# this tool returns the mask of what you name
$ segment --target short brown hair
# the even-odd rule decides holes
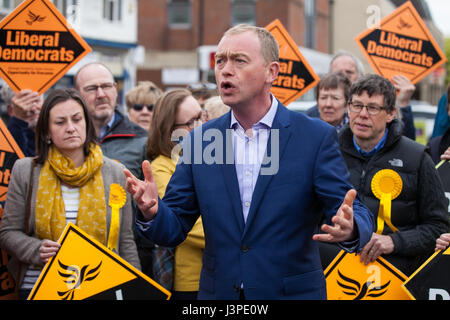
[[[175,123],[177,112],[181,104],[187,97],[192,95],[188,89],[174,89],[163,94],[158,100],[154,106],[152,120],[148,136],[147,145],[147,158],[150,160],[154,160],[157,156],[162,155],[170,158],[172,150],[176,144],[171,138]]]
[[[366,92],[370,98],[374,94],[378,95],[382,95],[384,99],[384,107],[388,113],[389,113],[395,110],[396,96],[396,90],[392,82],[385,78],[379,75],[375,74],[369,74],[361,77],[352,84],[350,91],[350,96],[352,99],[353,95],[360,95]]]
[[[350,98],[350,89],[352,84],[348,77],[344,73],[340,72],[336,72],[330,73],[321,78],[317,86],[316,95],[316,99],[318,100],[321,89],[327,90],[341,88],[344,92],[345,102],[347,103]]]
[[[240,34],[246,32],[251,32],[255,33],[258,37],[260,44],[261,50],[261,54],[267,64],[279,61],[279,47],[278,43],[274,37],[267,29],[260,27],[253,26],[245,24],[239,24],[229,29],[224,33],[223,37],[231,35],[235,35]]]
[[[49,130],[50,112],[53,107],[58,104],[70,100],[74,100],[82,107],[86,123],[86,140],[83,147],[86,157],[89,153],[89,147],[90,143],[98,144],[95,129],[86,105],[81,95],[77,90],[70,88],[66,89],[55,89],[45,98],[39,116],[35,130],[36,148],[36,162],[42,164],[47,160],[48,152],[51,145],[47,143],[49,135]]]

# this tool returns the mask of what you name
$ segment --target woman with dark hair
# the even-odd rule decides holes
[[[175,89],[164,94],[157,102],[155,106],[147,144],[147,156],[150,161],[154,180],[158,189],[159,197],[163,198],[170,179],[174,172],[179,156],[180,147],[177,142],[196,127],[202,124],[202,109],[197,101],[187,89]],[[154,247],[154,273],[155,280],[168,289],[173,291],[173,299],[186,299],[193,300],[197,298],[204,245],[204,237],[202,221],[200,217],[187,236],[185,241],[173,250],[172,248]]]
[[[8,251],[13,257],[7,266],[15,278],[21,298],[26,298],[35,283],[44,264],[57,253],[60,245],[57,241],[68,222],[74,223],[94,238],[116,252],[136,267],[141,268],[132,231],[132,214],[131,197],[127,196],[125,204],[119,211],[118,223],[112,223],[112,211],[108,203],[111,184],[118,184],[123,190],[125,186],[124,166],[104,156],[96,140],[95,130],[84,101],[78,92],[72,89],[57,89],[49,94],[43,104],[36,128],[36,158],[29,157],[17,160],[13,167],[0,232],[0,246]]]

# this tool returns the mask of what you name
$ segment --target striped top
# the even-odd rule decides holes
[[[66,186],[62,185],[61,184],[61,189],[63,200],[65,205],[66,219],[66,224],[70,222],[76,225],[76,221],[79,204],[79,195],[80,195],[79,191],[80,191],[78,187],[76,188],[70,188]]]
[[[64,202],[66,215],[66,224],[70,222],[76,224],[77,215],[79,203],[79,188],[70,188],[61,184],[61,189],[62,197]],[[20,289],[28,290],[32,289],[38,278],[42,268],[31,265],[29,265],[25,273],[23,281]]]

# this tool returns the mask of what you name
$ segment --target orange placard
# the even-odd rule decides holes
[[[117,300],[162,299],[170,299],[170,292],[138,270],[114,252],[110,250],[73,224],[69,222],[58,241],[62,245],[57,253],[44,267],[37,281],[28,298],[30,300],[82,300],[86,299]]]
[[[6,126],[0,118],[0,202],[4,202],[6,199],[6,195],[9,183],[10,175],[12,167],[15,161],[20,158],[24,158],[24,155],[20,148],[17,144],[12,136]]]
[[[355,38],[355,40],[362,51],[365,55],[375,72],[391,80],[393,76],[401,74],[409,78],[411,82],[416,83],[446,61],[445,53],[443,53],[417,12],[412,3],[408,1],[388,16],[381,20],[379,27],[375,27],[367,30]]]
[[[329,300],[410,300],[409,296],[405,293],[401,286],[407,278],[404,274],[384,259],[380,257],[375,261],[366,265],[360,262],[360,256],[348,253],[342,250],[330,264],[324,272],[325,273],[327,288],[327,296]]]
[[[91,50],[87,43],[75,32],[50,0],[26,0],[0,22],[0,75],[15,92],[25,89],[30,89],[42,94],[61,78],[66,72]]]
[[[276,98],[286,106],[291,102],[294,101],[310,89],[314,87],[320,79],[299,50],[297,46],[280,21],[276,19],[265,28],[270,31],[277,41],[280,48],[280,53],[279,57],[280,61],[280,70],[279,75],[276,80],[272,83],[272,87],[271,91]]]
[[[8,130],[4,123],[0,118],[0,226],[2,221],[4,203],[6,199],[6,196],[10,180],[12,168],[16,160],[24,157],[23,153]],[[13,299],[17,298],[15,295],[15,282],[7,267],[9,258],[7,252],[0,248],[0,300],[7,299]]]

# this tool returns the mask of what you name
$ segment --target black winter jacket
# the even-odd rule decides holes
[[[450,128],[448,128],[442,136],[438,136],[433,138],[428,142],[428,146],[430,149],[430,153],[433,160],[436,165],[440,162],[440,157],[450,146]]]
[[[138,178],[142,178],[142,163],[146,158],[146,151],[147,131],[138,125],[132,122],[126,115],[119,111],[118,106],[115,111],[116,116],[119,118],[108,131],[104,137],[100,141],[102,151],[104,155],[123,164],[128,169]]]
[[[446,200],[442,184],[433,163],[425,147],[401,135],[401,126],[398,120],[394,120],[388,127],[389,130],[385,144],[376,154],[370,157],[365,157],[359,154],[354,147],[352,132],[348,126],[340,132],[339,139],[340,148],[349,169],[351,182],[355,187],[362,202],[368,206],[376,220],[378,213],[380,200],[376,198],[371,189],[371,183],[375,174],[382,169],[391,169],[397,172],[401,177],[403,186],[399,196],[392,200],[391,213],[391,222],[399,230],[394,233],[386,223],[382,234],[391,236],[394,243],[394,252],[385,257],[406,274],[412,273],[434,250],[436,238],[449,229],[449,219],[446,204]]]

